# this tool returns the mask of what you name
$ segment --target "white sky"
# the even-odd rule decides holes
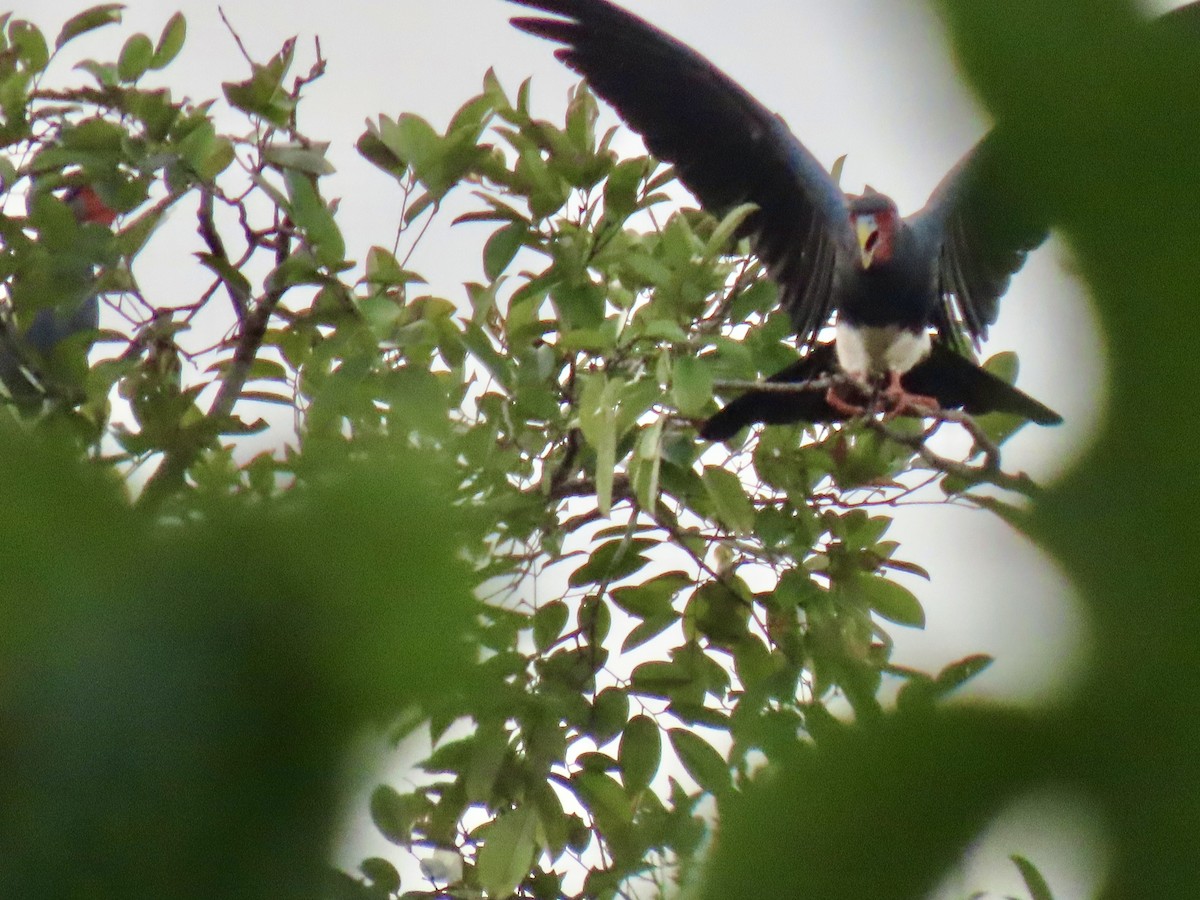
[[[986,129],[988,123],[957,78],[936,19],[923,4],[877,0],[743,0],[626,0],[625,5],[701,51],[782,116],[824,164],[849,154],[842,182],[853,191],[866,182],[895,197],[903,213],[918,208],[941,177]],[[416,111],[441,129],[461,102],[478,91],[483,72],[492,65],[511,95],[523,78],[533,75],[535,114],[559,118],[573,76],[554,60],[549,44],[509,28],[505,20],[519,9],[500,0],[286,1],[228,0],[223,7],[256,59],[266,60],[287,36],[298,35],[297,72],[308,69],[313,35],[319,35],[329,69],[302,107],[302,130],[313,138],[332,140],[331,159],[339,170],[326,193],[342,196],[340,220],[353,256],[374,243],[390,244],[400,196],[390,179],[359,159],[352,146],[368,116]],[[1051,562],[988,514],[940,506],[905,510],[892,535],[902,542],[902,555],[929,568],[933,583],[912,585],[926,604],[929,623],[925,634],[895,629],[900,663],[932,668],[971,652],[991,652],[999,661],[979,682],[983,693],[1017,699],[1042,698],[1064,686],[1084,644],[1080,618]],[[1021,386],[1066,416],[1066,424],[1056,429],[1029,428],[1005,450],[1006,465],[1047,478],[1066,467],[1093,431],[1103,379],[1098,338],[1083,295],[1070,279],[1061,249],[1053,244],[1039,250],[1013,284],[986,352],[1015,348],[1022,356]],[[220,95],[220,81],[245,78],[245,66],[218,16],[215,2],[131,0],[122,32],[108,28],[78,41],[79,50],[112,59],[123,36],[142,29],[154,38],[175,8],[188,17],[189,43],[163,82],[196,100]],[[477,225],[431,233],[411,264],[451,299],[462,299],[460,282],[481,278],[480,250],[491,228]],[[62,21],[87,5],[86,0],[28,0],[14,12],[37,23],[52,39]],[[138,272],[151,297],[162,291],[178,294],[179,266],[149,260]],[[1086,855],[1048,870],[1052,883],[1085,885]],[[170,227],[190,237],[195,225],[181,210]]]

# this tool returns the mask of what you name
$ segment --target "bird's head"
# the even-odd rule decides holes
[[[849,205],[850,221],[856,235],[862,268],[866,270],[879,263],[885,263],[891,259],[894,248],[894,241],[899,219],[897,207],[891,199],[868,186],[862,196],[852,197]]]

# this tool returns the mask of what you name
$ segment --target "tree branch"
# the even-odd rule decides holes
[[[148,481],[138,502],[142,507],[155,508],[183,485],[187,470],[194,464],[202,449],[220,434],[243,390],[271,320],[288,285],[274,285],[255,303],[246,295],[241,287],[221,277],[237,307],[243,297],[247,306],[240,317],[242,328],[230,364],[226,370],[216,397],[201,425],[184,441],[167,451],[159,467]],[[200,233],[214,252],[225,252],[211,220],[212,192],[206,192],[208,217],[202,203]],[[279,226],[275,261],[281,265],[289,253],[286,229]],[[215,242],[208,241],[210,236],[216,238]]]

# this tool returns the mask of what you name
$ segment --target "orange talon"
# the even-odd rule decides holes
[[[889,419],[904,415],[911,415],[919,418],[923,418],[937,415],[941,408],[940,402],[934,397],[908,392],[902,385],[900,373],[893,370],[889,375],[889,382],[882,395],[889,408],[884,419]]]

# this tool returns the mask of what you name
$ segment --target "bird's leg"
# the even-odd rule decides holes
[[[884,418],[892,418],[904,415],[912,415],[919,418],[934,416],[941,410],[940,402],[932,396],[910,393],[902,385],[900,372],[893,370],[889,373],[889,380],[882,395],[889,408]]]
[[[830,386],[827,390],[825,399],[829,406],[836,412],[847,418],[852,418],[866,414],[868,410],[866,406],[860,403],[856,403],[839,393],[839,388],[848,385],[845,381]],[[865,378],[855,374],[850,374],[851,384],[858,385],[864,383]]]

